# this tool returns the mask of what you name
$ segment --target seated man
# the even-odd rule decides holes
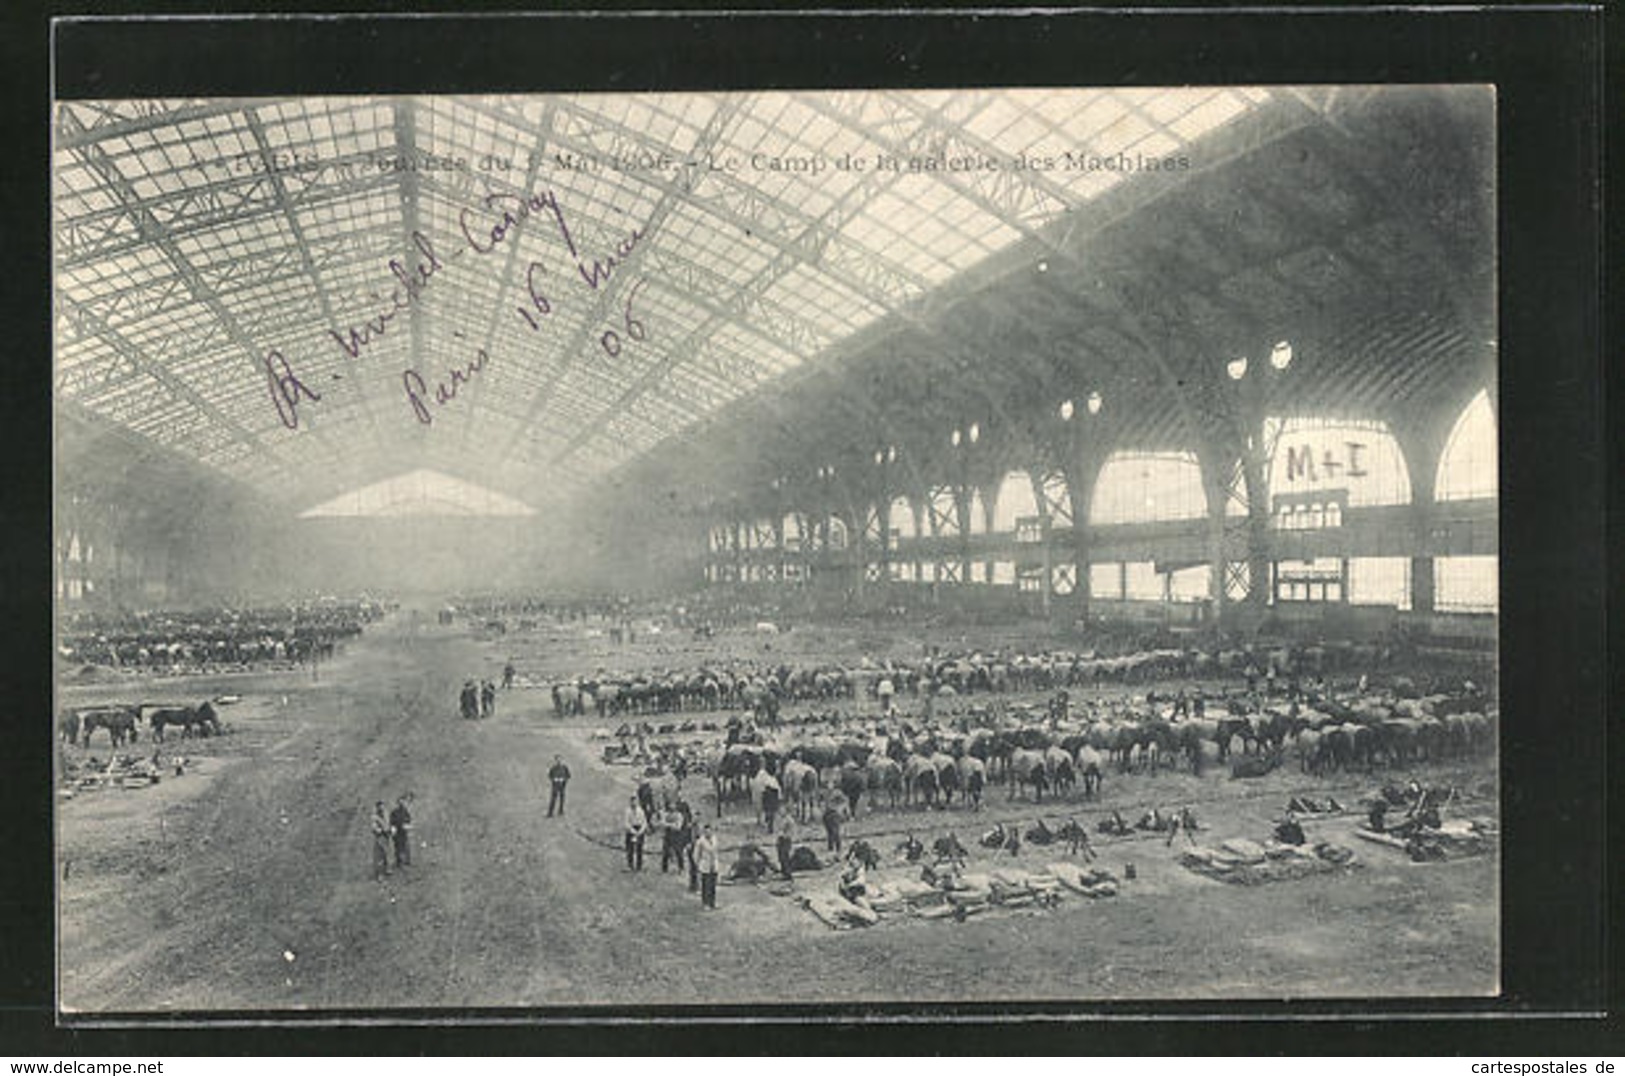
[[[740,846],[737,857],[730,869],[729,879],[755,881],[763,877],[771,869],[771,862],[766,854],[754,844],[747,843]]]
[[[843,899],[865,908],[869,908],[867,894],[866,871],[862,862],[854,859],[849,861],[838,882],[838,892]]]
[[[1277,823],[1275,830],[1276,839],[1284,844],[1300,846],[1305,843],[1306,838],[1302,827],[1293,813],[1289,811],[1286,818]]]

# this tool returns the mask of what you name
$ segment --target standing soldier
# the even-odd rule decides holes
[[[384,801],[377,801],[371,823],[373,840],[373,871],[375,882],[389,875],[389,858],[391,839],[389,822],[385,812]]]
[[[683,863],[683,848],[685,841],[684,818],[674,805],[668,804],[661,817],[662,835],[661,860],[661,872],[667,873],[672,862],[676,862],[680,869]]]
[[[711,825],[705,824],[701,835],[695,844],[694,856],[697,870],[700,877],[702,906],[709,909],[716,910],[716,892],[718,873],[718,850],[717,841]]]
[[[822,815],[822,819],[826,832],[826,846],[828,851],[839,853],[842,849],[841,826],[841,812],[834,797],[826,800],[826,805]]]
[[[411,798],[411,793],[405,793],[398,800],[397,804],[389,815],[389,824],[393,842],[396,868],[402,868],[411,864],[410,840],[411,818],[408,803]]]
[[[494,683],[489,680],[484,680],[481,685],[480,694],[481,717],[490,717],[494,715],[496,699],[496,689]]]
[[[674,807],[680,820],[679,833],[678,865],[680,869],[686,864],[688,872],[689,890],[694,893],[698,887],[698,875],[694,857],[694,845],[696,837],[693,812],[684,799],[679,794]]]
[[[641,872],[643,863],[644,840],[648,826],[648,819],[636,795],[629,797],[629,804],[624,815],[625,845],[626,864],[629,871]]]
[[[761,810],[766,830],[771,833],[775,828],[775,822],[780,803],[781,789],[778,780],[770,773],[764,770],[761,776],[759,791]]]
[[[776,851],[781,875],[787,880],[792,879],[791,860],[796,833],[795,825],[791,812],[787,810],[782,815],[776,839]]]
[[[516,671],[511,658],[503,667],[503,688],[506,690],[512,689]]]
[[[571,776],[569,769],[563,761],[561,755],[556,754],[547,775],[551,786],[551,790],[547,816],[553,817],[556,806],[559,816],[564,815],[566,786]]]

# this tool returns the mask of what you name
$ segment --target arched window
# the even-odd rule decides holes
[[[1497,496],[1498,490],[1497,430],[1494,413],[1486,390],[1480,392],[1458,418],[1441,457],[1435,483],[1435,499],[1444,501]]]
[[[303,511],[300,518],[342,517],[464,516],[531,516],[535,510],[513,498],[478,485],[430,469],[419,469],[362,487]]]
[[[1040,516],[1040,511],[1030,476],[1024,471],[1012,471],[1004,476],[996,493],[994,532],[1007,535],[1016,531],[1019,520]]]
[[[1136,523],[1192,519],[1204,516],[1207,509],[1199,463],[1194,453],[1145,453],[1115,452],[1106,460],[1097,479],[1091,504],[1089,521],[1093,524]]]
[[[1266,440],[1274,440],[1275,447],[1269,466],[1269,488],[1273,497],[1291,503],[1310,494],[1335,495],[1349,506],[1410,504],[1411,487],[1403,453],[1384,422],[1294,417],[1285,419],[1273,418],[1266,421]],[[1321,506],[1321,520],[1316,523],[1313,508],[1306,526],[1324,526],[1324,495],[1301,502]]]

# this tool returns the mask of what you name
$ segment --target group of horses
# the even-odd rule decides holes
[[[1254,776],[1276,767],[1293,751],[1304,773],[1315,774],[1461,759],[1493,751],[1496,740],[1494,705],[1476,688],[1421,694],[1404,680],[1397,696],[1391,687],[1340,698],[1238,691],[1214,696],[1196,717],[1187,701],[1155,696],[1090,701],[1071,711],[1061,695],[1048,708],[1014,707],[999,712],[978,706],[945,720],[827,714],[822,720],[762,729],[750,722],[730,721],[728,742],[684,756],[683,769],[711,777],[719,815],[724,804],[756,797],[765,774],[772,777],[787,808],[806,818],[829,796],[839,795],[854,816],[866,795],[870,807],[980,808],[990,786],[1004,784],[1007,798],[1098,797],[1106,775],[1187,767],[1199,776],[1207,766],[1230,763],[1232,776]],[[659,754],[682,749],[656,741],[650,745]],[[658,727],[622,725],[622,736]]]
[[[138,742],[141,726],[144,721],[158,742],[164,742],[167,730],[179,727],[183,737],[217,735],[223,730],[213,701],[205,701],[197,706],[173,704],[117,704],[65,709],[58,716],[57,733],[63,742],[89,748],[95,732],[105,730],[113,748]]]
[[[70,665],[98,664],[111,667],[174,668],[292,662],[333,657],[337,643],[360,634],[364,626],[383,614],[383,607],[376,602],[356,601],[242,610],[229,609],[89,615],[70,620],[62,634],[58,654]]]
[[[953,697],[980,693],[1013,694],[1177,679],[1242,677],[1266,690],[1277,681],[1283,690],[1299,678],[1321,677],[1364,662],[1378,667],[1391,655],[1375,643],[1319,643],[1311,645],[1233,646],[1133,649],[1117,653],[1058,651],[1025,652],[1008,648],[940,652],[916,661],[866,659],[852,666],[829,662],[805,665],[743,661],[694,668],[624,675],[598,674],[557,681],[550,688],[555,715],[561,718],[594,714],[599,718],[745,708],[771,720],[786,704],[874,698],[884,710],[892,699]]]

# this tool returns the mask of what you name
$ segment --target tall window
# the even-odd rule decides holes
[[[1411,486],[1403,455],[1384,422],[1298,418],[1271,418],[1266,424],[1266,435],[1274,438],[1275,446],[1269,469],[1269,488],[1273,497],[1304,502],[1307,494],[1346,495],[1346,499],[1334,498],[1349,506],[1410,504]]]
[[[1355,557],[1348,560],[1348,601],[1353,604],[1388,605],[1403,610],[1410,610],[1410,559],[1405,557]]]
[[[995,501],[994,533],[1004,534],[1016,532],[1019,520],[1040,516],[1040,510],[1035,496],[1031,479],[1027,473],[1022,471],[1012,471],[1005,475],[998,489]]]
[[[970,534],[980,534],[987,533],[987,523],[986,504],[980,489],[973,489],[968,509],[969,513],[968,524]]]
[[[1440,557],[1435,560],[1435,607],[1441,611],[1466,612],[1494,612],[1498,610],[1498,555],[1478,555],[1474,556]]]
[[[1486,390],[1479,393],[1459,417],[1442,454],[1436,478],[1435,500],[1443,501],[1496,496],[1498,492],[1497,436],[1495,417]]]
[[[1121,565],[1116,562],[1093,562],[1089,566],[1090,594],[1097,599],[1112,600],[1123,598]]]
[[[1153,561],[1127,562],[1124,567],[1124,597],[1131,600],[1146,601],[1161,601],[1164,596],[1163,577],[1157,573]]]
[[[1175,601],[1191,602],[1205,600],[1211,596],[1212,571],[1207,565],[1198,565],[1178,570],[1172,573],[1169,588],[1170,597]]]
[[[1095,524],[1135,523],[1202,518],[1207,510],[1199,463],[1194,453],[1143,453],[1115,452],[1107,460],[1098,476],[1090,508],[1090,523]]]
[[[906,497],[898,496],[891,502],[888,525],[895,537],[905,539],[917,537],[916,521],[910,502]]]

